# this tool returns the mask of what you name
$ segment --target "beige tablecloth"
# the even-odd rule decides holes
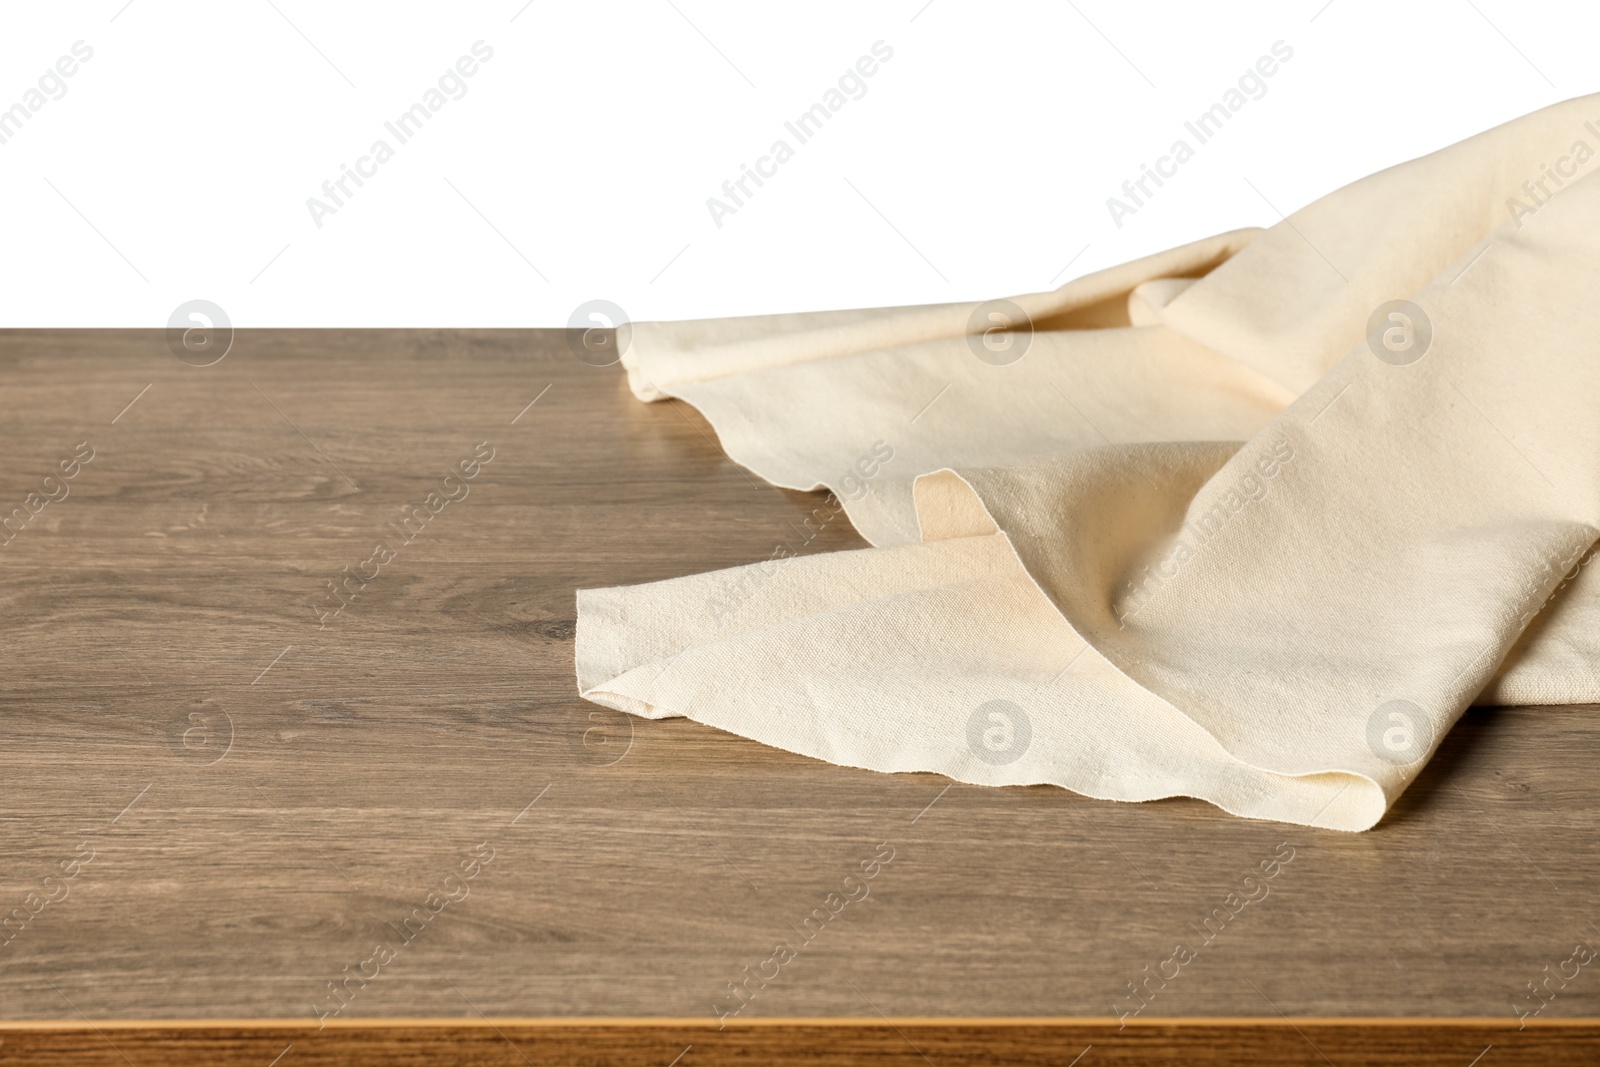
[[[761,561],[728,571],[578,593],[577,671],[583,697],[642,717],[680,716],[837,764],[891,771],[931,771],[985,786],[1050,783],[1108,801],[1197,796],[1239,815],[1350,830],[1376,825],[1468,705],[1600,701],[1600,568],[1587,565],[1600,531],[1600,95],[1559,104],[1337,190],[1267,230],[1243,229],[1081,278],[1055,290],[991,302],[627,325],[616,336],[632,389],[643,400],[679,397],[705,414],[731,458],[777,486],[831,489],[872,548]]]

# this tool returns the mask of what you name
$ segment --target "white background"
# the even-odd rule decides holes
[[[7,4],[0,12],[0,109],[14,104],[78,40],[95,54],[0,150],[0,325],[161,327],[177,304],[199,297],[221,304],[237,326],[558,326],[587,299],[609,298],[637,320],[975,299],[1050,288],[1088,271],[1232,227],[1268,223],[1346,182],[1558,100],[1600,89],[1600,15],[1595,4],[1349,0],[1228,4],[907,0],[769,5],[717,0],[396,4],[250,0],[228,3],[108,0],[93,3]],[[1281,39],[1294,58],[1135,215],[1116,227],[1105,203]],[[735,214],[715,225],[705,202],[785,131],[880,39],[894,57]],[[384,129],[480,39],[495,53],[413,141],[400,146]],[[396,155],[318,229],[305,202],[381,136]]]

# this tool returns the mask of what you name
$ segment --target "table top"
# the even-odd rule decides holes
[[[1594,707],[1472,711],[1385,821],[1360,835],[1241,820],[1189,799],[1134,805],[1090,801],[1053,787],[992,789],[829,766],[685,721],[637,721],[578,699],[572,661],[576,588],[649,581],[766,559],[780,543],[800,553],[861,546],[844,521],[804,535],[797,526],[820,497],[770,487],[729,462],[693,408],[634,401],[619,370],[579,362],[557,331],[241,330],[223,360],[200,368],[176,359],[159,330],[0,332],[0,575],[3,744],[0,752],[0,1020],[586,1016],[1048,1016],[1451,1016],[1569,1018],[1600,1015],[1600,971],[1572,962],[1576,943],[1600,944]],[[1277,859],[1265,896],[1238,907],[1244,876]],[[876,867],[864,897],[843,887],[864,861]]]

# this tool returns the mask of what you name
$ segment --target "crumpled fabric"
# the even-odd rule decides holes
[[[1240,816],[1354,831],[1377,825],[1468,706],[1600,702],[1600,580],[1590,563],[1600,526],[1600,95],[1558,104],[1341,188],[1266,229],[1241,229],[1080,278],[1056,290],[985,302],[624,325],[615,336],[631,389],[642,401],[678,397],[704,414],[730,458],[778,487],[831,490],[871,548],[784,558],[651,584],[579,590],[575,669],[583,698],[636,716],[678,716],[835,764],[893,772],[926,771],[982,786],[1053,784],[1105,801],[1194,796]]]

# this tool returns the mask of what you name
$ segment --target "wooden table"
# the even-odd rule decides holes
[[[798,525],[819,499],[756,482],[722,455],[707,424],[686,404],[638,404],[618,369],[581,363],[556,331],[241,331],[221,362],[201,367],[175,359],[161,331],[11,331],[0,334],[0,478],[3,705],[0,799],[0,1063],[252,1063],[374,1062],[605,1063],[810,1062],[1069,1063],[1187,1062],[1422,1063],[1542,1064],[1600,1062],[1600,963],[1569,963],[1579,940],[1600,948],[1594,707],[1472,712],[1383,824],[1359,836],[1241,820],[1196,801],[1102,804],[1050,787],[990,789],[838,768],[682,721],[635,721],[577,698],[572,664],[575,588],[641,582],[766,559],[777,545],[824,552],[862,544],[842,518],[806,544]],[[1268,894],[1223,924],[1204,922],[1260,861],[1291,850]],[[864,898],[834,913],[824,905],[863,858],[890,853]],[[728,985],[765,972],[779,940],[799,948],[771,981],[753,980],[740,1012]],[[1178,941],[1199,947],[1175,978],[1151,980],[1142,1009],[1128,988],[1167,966]],[[469,481],[451,473],[493,451]],[[1520,1031],[1515,1005],[1542,1008]]]

